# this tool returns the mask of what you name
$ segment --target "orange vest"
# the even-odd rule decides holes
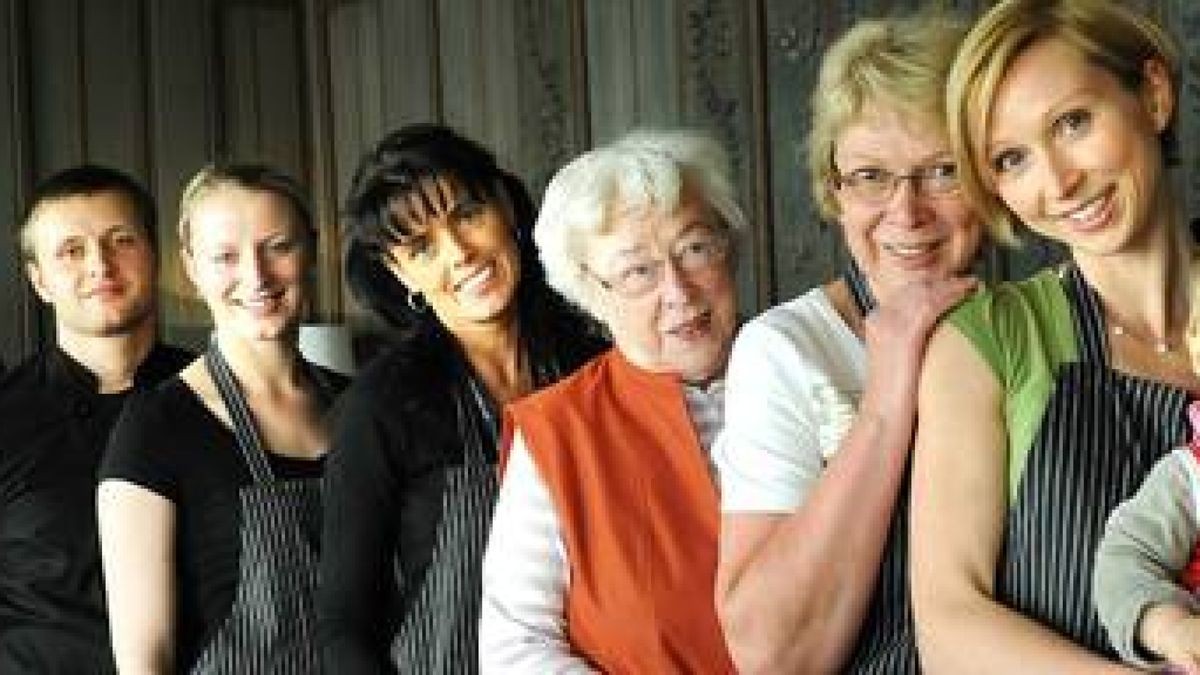
[[[681,385],[677,377],[649,373],[630,365],[614,348],[555,385],[507,406],[502,454],[506,457],[515,425],[521,433],[555,505],[571,574],[564,607],[568,639],[576,653],[605,673],[734,673],[716,615],[713,598],[717,556],[718,500],[698,438],[688,416]]]

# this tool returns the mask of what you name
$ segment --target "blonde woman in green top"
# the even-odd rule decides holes
[[[1067,246],[1072,257],[1067,266],[974,298],[953,313],[930,341],[922,375],[912,501],[912,593],[922,665],[928,672],[1122,672],[1091,604],[1092,559],[1109,511],[1135,489],[1152,464],[1186,435],[1186,389],[1200,387],[1181,346],[1187,311],[1186,274],[1188,236],[1165,174],[1178,87],[1176,53],[1162,29],[1140,14],[1107,0],[1003,0],[985,14],[966,37],[948,78],[948,115],[965,191],[984,214],[995,237],[1012,239],[1013,220]]]

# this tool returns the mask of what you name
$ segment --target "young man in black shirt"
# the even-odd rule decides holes
[[[55,174],[37,187],[19,234],[21,256],[32,287],[53,315],[57,341],[5,373],[0,381],[0,674],[112,673],[95,516],[96,471],[110,431],[129,393],[170,377],[192,358],[187,352],[157,343],[155,285],[157,266],[154,205],[148,193],[131,178],[113,169],[84,165]]]

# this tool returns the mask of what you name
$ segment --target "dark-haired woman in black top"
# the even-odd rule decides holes
[[[325,669],[340,673],[469,673],[477,671],[477,622],[481,590],[480,567],[497,489],[496,452],[501,406],[567,374],[604,348],[600,330],[547,287],[529,234],[535,215],[522,183],[498,167],[488,151],[443,126],[415,124],[388,135],[361,160],[347,203],[347,279],[357,296],[397,329],[397,344],[363,371],[341,402],[327,478],[320,610]]]

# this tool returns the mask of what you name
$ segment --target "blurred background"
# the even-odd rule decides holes
[[[339,277],[338,209],[358,156],[388,130],[412,121],[441,120],[482,141],[526,180],[536,200],[554,171],[575,154],[637,126],[683,125],[708,129],[731,151],[737,180],[752,226],[740,248],[739,295],[746,316],[807,289],[840,269],[842,258],[836,226],[820,223],[807,188],[802,152],[816,67],[824,47],[857,18],[910,11],[928,2],[873,0],[0,0],[0,221],[0,360],[10,364],[52,339],[51,327],[28,287],[15,255],[15,233],[30,187],[40,178],[82,160],[113,165],[140,177],[158,198],[161,222],[161,321],[168,340],[195,345],[206,336],[207,318],[179,268],[175,225],[179,190],[190,175],[212,159],[272,162],[297,177],[311,190],[322,231],[318,298],[311,321],[348,326],[357,337],[379,331],[346,295]],[[1189,214],[1200,215],[1200,3],[1195,0],[1138,0],[1138,7],[1158,17],[1178,38],[1185,54],[1185,84],[1179,110],[1183,160],[1177,175]],[[1019,277],[1055,256],[1047,246],[1034,242],[1020,250],[989,253],[989,273]],[[940,3],[970,16],[989,2],[963,0]]]

